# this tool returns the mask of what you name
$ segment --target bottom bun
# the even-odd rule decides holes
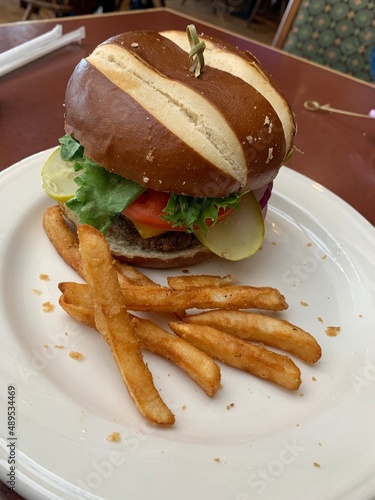
[[[195,238],[191,235],[188,242],[186,242],[185,233],[173,232],[173,238],[176,243],[175,248],[171,249],[158,248],[158,239],[165,238],[165,235],[157,236],[143,241],[131,222],[121,215],[111,227],[106,236],[112,255],[118,260],[135,266],[147,268],[166,269],[189,266],[203,262],[212,257],[214,255]],[[60,205],[65,216],[69,220],[76,226],[78,223],[77,215],[68,208],[65,204],[61,203]],[[184,240],[183,246],[179,248],[179,238]],[[150,245],[152,239],[155,245]],[[147,243],[147,247],[142,243]]]

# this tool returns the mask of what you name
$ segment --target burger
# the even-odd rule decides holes
[[[114,257],[137,266],[159,268],[187,266],[203,261],[215,255],[225,259],[236,260],[247,258],[260,248],[264,235],[264,218],[274,179],[293,149],[295,122],[289,105],[252,54],[203,34],[198,38],[193,26],[189,26],[187,33],[178,31],[133,31],[114,36],[100,45],[77,65],[67,85],[65,100],[65,136],[60,139],[61,161],[72,168],[76,189],[69,199],[61,203],[65,216],[76,224],[85,223],[94,226],[105,234]]]

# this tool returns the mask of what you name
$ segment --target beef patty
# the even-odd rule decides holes
[[[170,231],[148,238],[142,238],[131,221],[122,215],[120,215],[116,220],[110,230],[111,233],[112,231],[119,232],[124,232],[124,233],[129,244],[135,244],[144,249],[164,252],[185,249],[191,247],[196,246],[201,244],[194,234],[177,231]]]

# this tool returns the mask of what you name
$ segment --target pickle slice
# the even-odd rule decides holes
[[[240,207],[229,217],[209,228],[207,235],[200,230],[195,231],[196,237],[212,252],[222,258],[232,261],[238,261],[247,258],[257,252],[262,244],[265,232],[264,219],[258,201],[252,192],[248,192],[243,195],[241,199]]]
[[[74,180],[77,175],[73,167],[73,162],[66,161],[61,158],[60,151],[60,147],[58,147],[49,157],[43,167],[41,174],[42,182],[42,186],[44,190],[50,197],[59,202],[65,202],[74,196],[77,189],[77,185]]]

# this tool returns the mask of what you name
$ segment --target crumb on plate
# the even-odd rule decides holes
[[[48,302],[43,303],[43,312],[49,313],[54,311],[55,307],[51,302],[47,301]]]
[[[339,333],[341,331],[341,327],[337,326],[329,326],[325,329],[325,333],[330,337],[336,337]]]
[[[84,358],[83,354],[77,351],[70,351],[69,356],[73,359],[77,360],[78,361],[82,360]]]
[[[111,434],[107,436],[107,441],[112,442],[120,442],[121,440],[121,436],[119,432],[112,432]]]

